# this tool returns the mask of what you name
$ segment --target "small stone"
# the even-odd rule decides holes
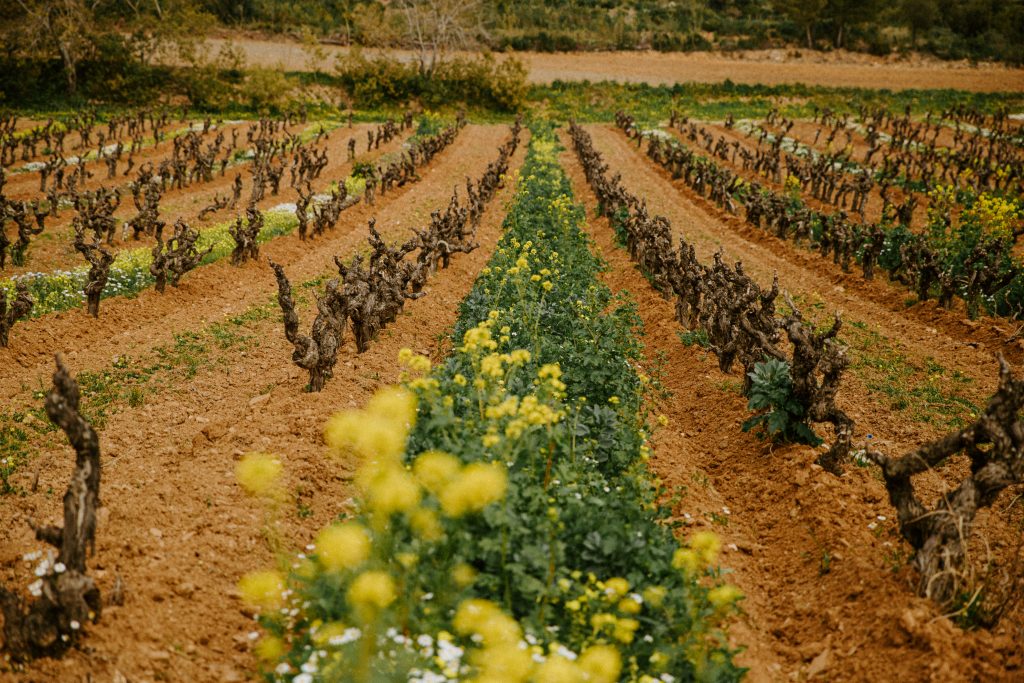
[[[812,661],[808,667],[807,672],[809,678],[825,672],[831,664],[832,657],[830,648],[824,648]]]
[[[190,582],[183,582],[174,587],[174,593],[181,597],[191,598],[195,591],[195,585]]]

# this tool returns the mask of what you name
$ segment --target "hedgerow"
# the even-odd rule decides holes
[[[557,161],[558,146],[550,129],[535,129],[516,198],[505,221],[505,234],[462,305],[451,356],[431,371],[429,359],[404,350],[400,358],[417,377],[377,393],[364,410],[341,412],[327,426],[324,436],[334,454],[359,457],[357,512],[322,531],[308,553],[284,560],[278,571],[257,572],[242,579],[241,593],[259,612],[266,635],[257,646],[269,681],[645,681],[736,680],[742,675],[724,638],[722,620],[733,612],[740,592],[722,581],[716,563],[719,541],[710,533],[697,533],[681,548],[646,463],[649,454],[643,408],[646,379],[635,369],[642,352],[635,335],[640,323],[632,305],[616,298],[597,278],[602,266],[579,227],[585,218]],[[252,454],[239,464],[239,478],[245,489],[270,501],[281,500],[276,481],[282,465],[275,456]]]

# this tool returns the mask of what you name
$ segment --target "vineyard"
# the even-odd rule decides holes
[[[606,83],[589,100],[571,87],[510,115],[399,104],[379,112],[325,103],[236,118],[178,106],[0,114],[0,584],[0,681],[341,681],[634,682],[830,680],[1020,680],[1024,674],[1024,258],[1024,120],[995,95],[979,101],[934,93],[923,107],[879,90],[841,106],[825,97],[721,95],[597,112],[605,98],[636,104]]]

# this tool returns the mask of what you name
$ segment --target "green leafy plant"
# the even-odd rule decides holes
[[[802,443],[815,446],[823,442],[807,424],[804,409],[792,396],[792,381],[789,364],[783,360],[771,359],[756,364],[754,370],[750,372],[751,386],[748,395],[748,409],[759,412],[744,422],[742,427],[745,432],[758,427],[773,441],[787,443]]]

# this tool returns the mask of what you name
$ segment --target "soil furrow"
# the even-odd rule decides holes
[[[823,302],[829,310],[839,310],[847,319],[869,323],[915,356],[928,356],[981,382],[987,391],[995,385],[996,365],[992,356],[999,351],[1018,361],[1024,354],[1024,344],[1004,342],[1014,331],[1003,321],[987,317],[974,322],[962,318],[960,312],[943,310],[933,302],[905,304],[910,293],[905,289],[880,280],[866,281],[857,273],[845,274],[836,266],[807,251],[746,225],[740,217],[731,215],[698,196],[680,181],[673,182],[667,172],[658,167],[611,126],[594,125],[588,127],[597,149],[610,159],[614,170],[622,172],[626,187],[646,198],[651,212],[666,216],[679,234],[695,245],[700,259],[708,261],[718,248],[724,249],[727,260],[741,260],[748,272],[767,287],[776,272],[784,289]]]
[[[648,359],[660,359],[661,373],[656,375],[671,393],[656,407],[668,417],[668,426],[655,432],[652,466],[670,493],[680,496],[673,513],[687,526],[686,533],[708,528],[721,536],[725,550],[721,562],[731,572],[727,577],[745,592],[744,613],[730,629],[732,640],[747,647],[739,661],[750,668],[750,681],[804,680],[813,677],[831,680],[1010,680],[1023,664],[1011,625],[962,635],[927,601],[913,597],[913,574],[906,562],[906,551],[893,522],[883,486],[871,470],[851,466],[843,477],[833,477],[814,464],[815,450],[804,446],[773,448],[739,429],[748,414],[743,398],[724,382],[713,355],[681,344],[672,304],[658,295],[615,242],[609,221],[591,213],[597,203],[574,156],[567,152],[564,158],[578,199],[587,205],[592,235],[611,266],[605,279],[614,290],[629,290],[639,307]],[[706,254],[714,245],[714,235],[696,207],[679,210],[680,199],[664,179],[639,166],[640,160],[614,144],[613,131],[591,129],[595,141],[633,190],[641,190],[651,210],[666,214],[693,241],[701,240]],[[749,273],[763,273],[770,262],[754,262],[749,251],[726,239],[731,257],[743,256]],[[806,286],[806,278],[787,280],[786,275],[799,276],[790,269],[781,281]],[[991,522],[992,514],[979,523],[979,529]]]
[[[161,295],[149,288],[133,299],[115,297],[102,302],[99,319],[92,319],[81,309],[19,322],[12,331],[9,348],[0,349],[0,397],[11,398],[28,386],[49,383],[50,360],[55,352],[64,353],[71,367],[80,370],[106,366],[115,356],[136,353],[138,349],[172,341],[173,332],[219,316],[239,313],[277,289],[266,260],[268,256],[285,266],[291,280],[297,283],[335,270],[333,255],[350,253],[365,241],[367,219],[376,217],[378,230],[388,237],[405,236],[407,229],[427,222],[430,212],[445,204],[453,188],[462,186],[464,176],[478,177],[496,154],[497,147],[507,134],[507,126],[467,126],[458,136],[452,146],[421,171],[422,179],[378,198],[376,207],[361,203],[343,212],[337,228],[319,238],[302,243],[294,233],[262,245],[260,260],[235,269],[225,259],[197,269],[186,276],[179,288]]]
[[[481,248],[455,257],[449,270],[440,270],[428,281],[425,298],[407,303],[405,311],[363,354],[356,354],[351,338],[346,339],[334,377],[320,394],[305,393],[306,373],[290,363],[292,347],[285,340],[278,314],[245,326],[247,343],[209,356],[191,381],[179,381],[147,398],[143,407],[119,410],[102,430],[105,508],[94,565],[102,588],[108,592],[117,574],[125,579],[125,606],[108,609],[99,625],[90,628],[87,651],[72,651],[62,662],[40,661],[29,675],[0,680],[83,680],[86,674],[108,681],[119,672],[129,680],[248,681],[255,666],[248,635],[256,625],[235,595],[235,583],[243,573],[271,564],[274,558],[268,547],[278,543],[285,553],[300,548],[350,504],[352,464],[328,460],[321,439],[324,422],[335,410],[362,405],[378,386],[398,379],[397,351],[405,346],[440,359],[447,350],[447,333],[457,317],[459,304],[499,240],[505,205],[515,191],[511,183],[498,193],[484,213],[478,233]],[[495,154],[506,127],[468,128],[458,170],[444,167],[381,213],[391,239],[419,221],[419,212],[443,206],[452,178],[477,177]],[[7,575],[15,564],[26,574],[19,555],[37,547],[24,520],[31,515],[46,519],[58,513],[59,492],[70,470],[65,448],[40,453],[39,494],[0,498],[0,516],[13,521],[0,533],[1,565]],[[284,464],[287,500],[267,516],[259,503],[246,498],[234,480],[235,460],[250,449],[279,453]],[[311,322],[312,304],[308,299],[301,309],[303,327]],[[521,165],[527,147],[523,143],[511,163],[513,170]],[[301,264],[293,264],[289,273],[298,276]]]
[[[212,181],[207,183],[195,183],[182,189],[171,189],[163,195],[160,205],[161,219],[171,226],[179,218],[199,229],[231,220],[235,214],[243,213],[252,189],[251,162],[247,162],[229,167],[223,176],[217,173]],[[62,209],[59,219],[49,219],[43,239],[36,238],[30,246],[26,266],[12,267],[4,275],[43,270],[38,264],[47,263],[45,270],[82,266],[84,261],[74,249],[71,223],[76,213],[73,208]],[[376,127],[376,124],[359,124],[351,129],[341,128],[329,133],[330,137],[323,145],[327,146],[329,163],[313,186],[321,190],[336,180],[340,181],[349,175],[353,166],[347,155],[347,140],[354,136],[360,143],[365,143],[365,131]],[[223,210],[213,213],[200,221],[198,215],[219,194],[230,198],[235,176],[241,174],[243,181],[242,196],[235,211]],[[277,195],[267,194],[258,206],[263,210],[298,199],[298,192],[289,185],[287,171]],[[355,162],[373,162],[386,154],[398,151],[407,138],[399,137],[370,152],[362,151],[356,158]],[[139,240],[122,239],[119,229],[115,244],[108,248],[113,252],[155,245],[154,239],[147,236]],[[125,192],[120,206],[114,214],[120,221],[126,221],[137,213],[130,192]]]

